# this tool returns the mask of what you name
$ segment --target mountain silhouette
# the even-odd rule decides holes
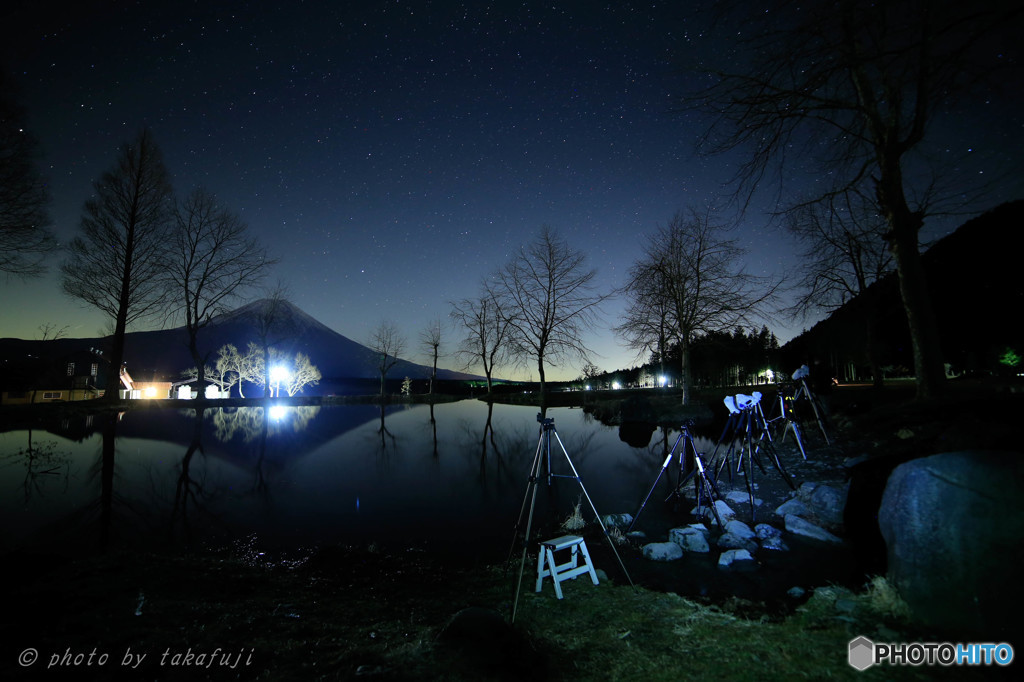
[[[260,343],[259,322],[273,310],[273,321],[266,339],[273,349],[290,356],[303,352],[321,372],[324,386],[336,381],[379,379],[378,353],[334,331],[289,302],[279,302],[275,311],[270,300],[262,299],[216,317],[197,334],[200,352],[208,355],[208,366],[215,361],[218,349],[229,343],[244,352],[250,342]],[[188,349],[188,335],[184,325],[174,328],[155,331],[133,332],[126,334],[124,360],[129,373],[138,381],[176,380],[194,364]],[[0,356],[6,360],[27,356],[58,358],[83,349],[105,349],[109,340],[105,338],[41,340],[0,339]],[[427,366],[400,359],[388,372],[388,379],[428,379],[432,370]],[[471,380],[481,378],[470,374],[438,368],[439,380]],[[306,394],[323,392],[315,388],[307,388]]]

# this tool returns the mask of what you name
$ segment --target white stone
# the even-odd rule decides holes
[[[704,531],[689,526],[687,527],[670,529],[669,534],[669,540],[678,545],[686,552],[708,553],[710,548]]]
[[[778,507],[775,511],[777,515],[784,518],[790,515],[801,516],[807,515],[809,511],[805,504],[800,500],[796,498],[792,498]]]
[[[781,537],[781,530],[767,523],[760,523],[755,526],[754,530],[758,539],[762,540],[773,537]]]
[[[788,551],[789,548],[780,536],[770,536],[772,537],[767,537],[761,540],[761,548],[765,550],[782,551]]]
[[[793,514],[787,514],[785,517],[785,525],[788,532],[824,542],[835,543],[840,543],[843,541],[838,537],[800,517]]]
[[[724,568],[733,567],[734,565],[746,563],[748,565],[752,564],[754,560],[751,554],[746,549],[731,549],[722,553],[719,558],[718,564],[719,568]]]
[[[626,513],[614,514],[605,515],[602,519],[605,526],[609,527],[628,528],[633,521],[633,515]]]
[[[654,561],[658,561],[665,562],[677,560],[683,558],[683,550],[679,545],[673,542],[662,542],[660,543],[651,543],[644,546],[642,552],[644,558]]]
[[[751,539],[755,537],[755,532],[745,523],[736,519],[726,522],[725,527],[725,531],[732,534],[745,539]]]
[[[724,496],[726,500],[735,504],[749,504],[750,496],[747,492],[739,490],[733,490],[726,493]],[[764,500],[754,497],[754,507],[760,506]]]

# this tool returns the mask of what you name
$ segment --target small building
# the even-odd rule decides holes
[[[0,404],[30,404],[89,400],[102,397],[105,391],[107,361],[97,349],[75,351],[55,358],[45,358],[30,356],[23,359],[17,375],[11,378],[0,395]]]

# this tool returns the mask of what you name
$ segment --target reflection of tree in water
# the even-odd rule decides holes
[[[4,460],[10,465],[22,464],[25,468],[25,475],[22,485],[26,504],[30,501],[33,495],[44,495],[44,489],[48,482],[63,479],[65,489],[61,492],[66,492],[70,473],[70,457],[56,449],[57,445],[56,441],[33,442],[32,433],[31,428],[27,432],[27,447],[3,456]]]
[[[380,438],[380,443],[378,447],[378,455],[383,456],[379,461],[386,464],[389,453],[389,445],[388,441],[390,440],[390,449],[391,453],[397,452],[397,438],[387,429],[385,419],[386,413],[385,404],[380,404],[380,425],[377,432]]]
[[[439,456],[438,448],[437,425],[434,412],[434,405],[431,401],[429,405],[430,420],[430,424],[432,428],[433,446],[432,454],[436,460]]]
[[[247,444],[264,435],[274,435],[288,431],[297,433],[306,429],[314,418],[319,414],[321,407],[316,405],[304,406],[273,406],[266,409],[262,406],[215,410],[212,416],[215,437],[222,442],[228,442],[238,436]]]
[[[202,479],[193,476],[191,466],[196,452],[205,457],[202,442],[202,434],[205,408],[195,409],[192,437],[178,467],[173,504],[170,519],[170,526],[172,537],[176,535],[176,531],[180,526],[187,543],[191,538],[193,517],[197,517],[204,512],[204,507],[217,496],[214,492],[206,490],[205,471]]]

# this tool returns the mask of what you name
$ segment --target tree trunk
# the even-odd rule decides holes
[[[692,380],[690,350],[690,343],[684,334],[680,342],[680,353],[681,363],[680,382],[682,390],[682,396],[681,405],[687,405],[691,404],[692,388],[691,384]]]
[[[885,213],[891,229],[887,237],[889,246],[897,268],[899,287],[910,334],[916,380],[916,400],[924,400],[938,396],[944,388],[944,371],[939,335],[927,287],[926,279],[918,244],[918,232],[923,223],[921,216],[910,211],[903,194],[901,177],[898,169],[885,169],[877,188],[879,204]]]

